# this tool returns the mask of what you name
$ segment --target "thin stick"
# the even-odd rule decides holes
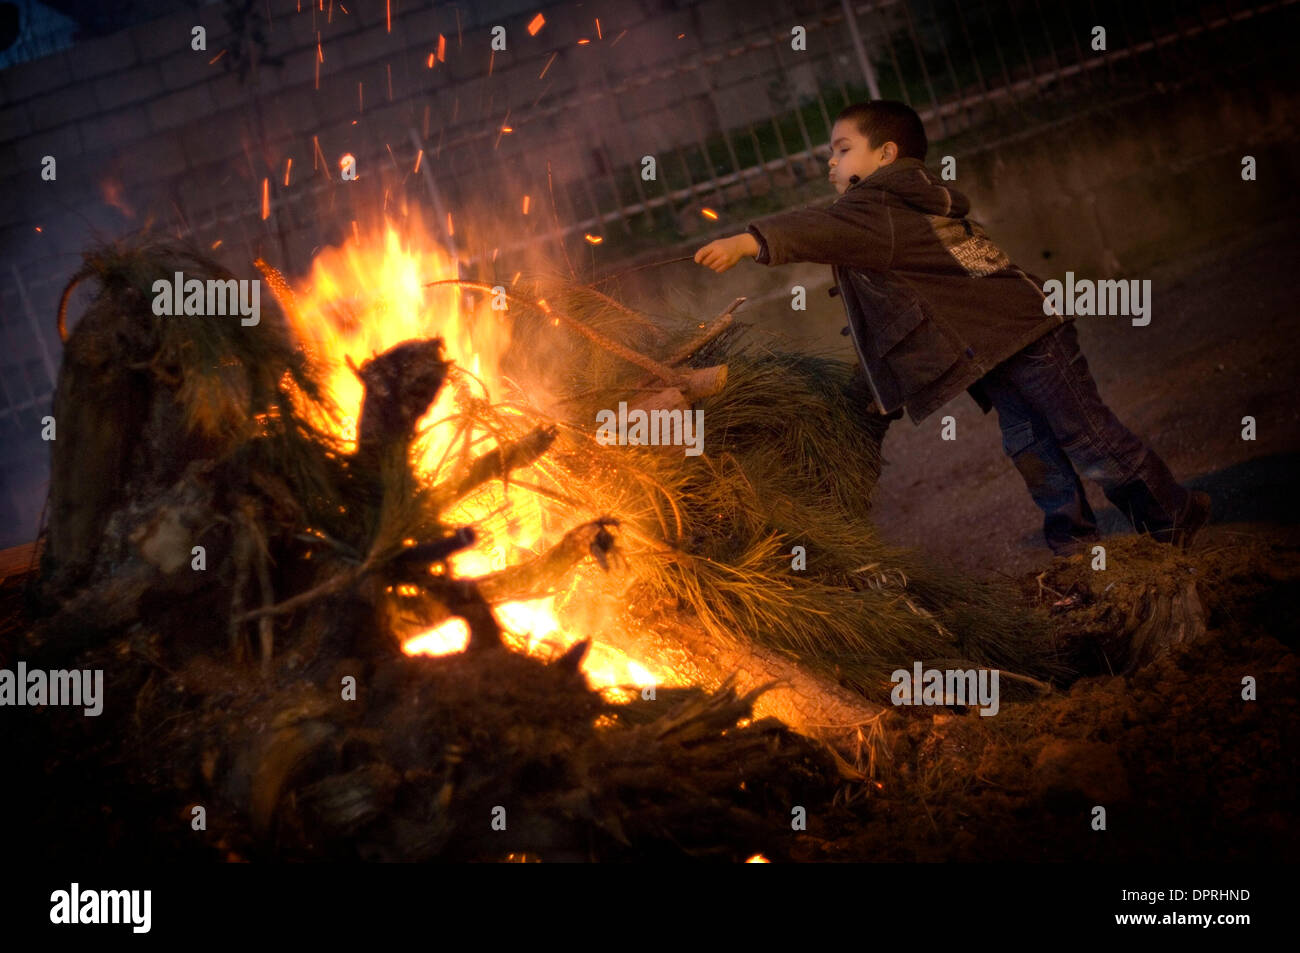
[[[370,559],[364,564],[348,571],[342,572],[310,590],[301,593],[277,604],[245,613],[234,620],[234,625],[268,616],[277,616],[291,612],[318,599],[349,588],[362,578],[374,565]]]
[[[559,225],[558,214],[555,203],[551,166],[549,158],[546,163],[548,188],[552,213],[553,222],[557,239],[563,253],[572,278],[577,279],[576,272],[570,259],[564,241],[564,237]]]
[[[602,283],[611,279],[653,267],[694,260],[693,254],[680,257],[653,262],[630,268],[604,276],[598,279],[593,280],[592,284]]]

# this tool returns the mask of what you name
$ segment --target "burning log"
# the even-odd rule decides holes
[[[537,427],[518,440],[493,449],[475,460],[469,468],[467,475],[453,488],[436,490],[435,494],[439,499],[454,500],[463,498],[491,479],[506,479],[513,470],[530,466],[548,450],[559,432],[554,426]]]
[[[589,591],[582,604],[573,610],[578,615],[597,613],[605,619],[600,639],[641,662],[648,670],[673,674],[674,683],[697,685],[713,691],[730,684],[739,693],[755,693],[755,717],[775,717],[802,734],[825,741],[841,752],[859,753],[860,732],[874,733],[887,709],[788,655],[741,636],[721,638],[705,629],[694,616],[662,601],[635,601],[629,606],[624,595],[604,593],[598,606]]]
[[[400,344],[381,355],[365,362],[356,372],[366,389],[358,431],[358,452],[387,443],[410,442],[416,423],[427,411],[442,386],[449,364],[442,359],[442,340],[436,339],[413,341]]]
[[[604,568],[608,568],[609,560],[617,553],[614,540],[607,527],[617,525],[617,520],[602,518],[569,531],[558,544],[533,560],[512,566],[497,573],[476,580],[480,590],[489,601],[500,602],[536,598],[560,586],[572,570],[581,560],[590,555]]]
[[[614,539],[607,528],[616,524],[615,520],[604,518],[573,528],[553,547],[532,559],[471,581],[485,603],[495,604],[535,599],[562,588],[576,565],[590,554],[605,569],[612,558],[618,558]],[[412,636],[421,631],[440,625],[457,612],[453,612],[445,594],[439,591],[425,564],[422,571],[396,579],[416,587],[413,592],[409,586],[392,600],[388,625],[401,636]]]

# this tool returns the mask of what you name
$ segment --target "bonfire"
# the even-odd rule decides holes
[[[198,252],[169,243],[130,241],[92,251],[74,281],[95,281],[98,295],[68,336],[54,410],[59,425],[39,582],[34,594],[43,615],[19,648],[30,665],[106,669],[111,704],[85,740],[87,762],[122,766],[124,783],[174,815],[202,806],[228,819],[204,846],[224,857],[543,860],[688,854],[733,859],[787,856],[792,804],[867,797],[881,785],[892,671],[913,665],[1001,669],[1006,698],[1044,693],[1062,667],[1041,615],[1017,607],[1007,591],[967,581],[881,543],[869,522],[885,422],[871,413],[848,364],[753,343],[737,316],[742,300],[709,315],[653,319],[598,287],[542,274],[499,285],[461,280],[454,260],[410,220],[355,233],[293,281],[259,258],[256,272],[270,291],[255,329],[228,318],[155,316],[148,288],[178,272],[203,280],[236,278]],[[614,411],[703,420],[702,451],[602,438],[598,424]]]

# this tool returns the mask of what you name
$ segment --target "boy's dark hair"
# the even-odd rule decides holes
[[[924,161],[928,147],[928,140],[919,116],[914,110],[903,102],[887,100],[875,100],[848,106],[837,115],[836,122],[843,120],[854,122],[860,133],[866,137],[872,148],[878,148],[888,141],[893,141],[897,146],[900,158],[910,157]]]

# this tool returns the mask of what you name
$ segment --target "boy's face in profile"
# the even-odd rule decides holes
[[[829,161],[829,179],[838,194],[842,194],[851,186],[850,177],[866,178],[882,166],[891,163],[897,156],[897,145],[891,141],[874,148],[859,130],[855,121],[840,120],[833,125],[831,140],[831,155]]]

